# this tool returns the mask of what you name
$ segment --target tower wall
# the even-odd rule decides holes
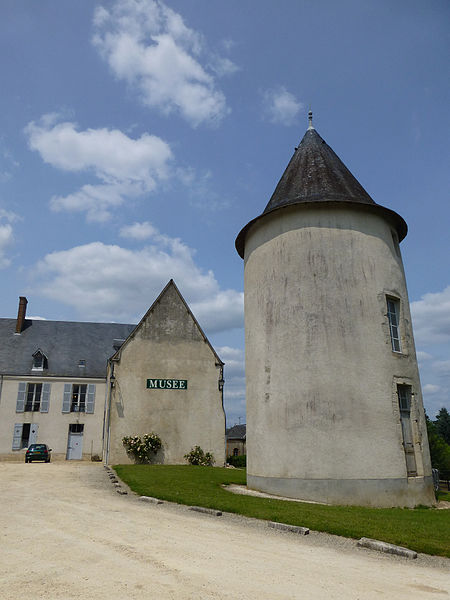
[[[386,219],[366,208],[342,203],[335,207],[297,204],[267,214],[251,225],[245,237],[245,314],[247,402],[247,474],[249,487],[274,494],[331,503],[382,506],[410,506],[434,503],[426,429],[406,285],[397,234]],[[411,395],[409,460],[415,463],[416,475],[408,477],[404,438],[397,391],[399,384],[409,390]],[[387,311],[387,297],[398,301],[401,352],[393,351]]]

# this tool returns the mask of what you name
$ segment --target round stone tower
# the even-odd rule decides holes
[[[245,262],[245,321],[247,404],[247,486],[272,494],[336,504],[379,506],[410,506],[434,503],[430,458],[406,284],[399,243],[407,234],[406,222],[396,212],[376,204],[314,128],[310,112],[310,124],[263,213],[245,226],[236,239],[236,249]]]

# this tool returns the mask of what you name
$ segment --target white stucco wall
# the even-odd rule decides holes
[[[245,300],[248,480],[251,487],[288,495],[330,502],[383,505],[431,503],[433,499],[430,483],[431,470],[420,386],[406,285],[400,253],[389,224],[380,215],[350,208],[305,208],[300,205],[285,208],[259,220],[247,232],[245,247]],[[413,481],[407,477],[396,388],[397,383],[411,384],[413,393],[412,416],[418,478]],[[386,295],[400,299],[401,353],[392,352],[386,306]]]
[[[166,293],[141,322],[134,335],[120,351],[120,360],[114,363],[115,386],[111,395],[109,464],[131,462],[122,445],[122,437],[129,435],[143,435],[152,431],[158,434],[163,442],[163,450],[156,458],[157,462],[172,463],[185,463],[184,455],[195,445],[201,446],[204,451],[213,453],[218,467],[225,461],[225,417],[222,402],[222,394],[218,386],[221,370],[214,353],[195,323],[175,288],[169,288]],[[149,378],[187,380],[187,389],[147,389],[146,385]]]
[[[29,423],[38,425],[37,443],[45,443],[52,448],[52,460],[65,459],[67,452],[69,425],[79,423],[84,425],[82,454],[84,460],[90,460],[92,455],[102,455],[102,434],[106,383],[101,379],[77,379],[9,377],[5,376],[2,383],[0,398],[0,460],[24,460],[25,449],[17,450],[12,450],[13,432],[15,423]],[[49,413],[33,412],[16,412],[16,406],[19,381],[30,383],[51,383]],[[63,396],[65,383],[76,384],[83,384],[94,383],[96,387],[94,414],[78,413],[62,413]]]

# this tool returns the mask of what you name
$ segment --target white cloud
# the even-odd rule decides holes
[[[0,224],[0,269],[5,268],[9,266],[11,261],[6,255],[6,251],[8,246],[12,244],[13,240],[13,230],[11,224],[8,223],[4,224]]]
[[[441,391],[442,388],[440,386],[433,384],[425,384],[422,389],[424,393],[429,394],[434,394]]]
[[[217,348],[218,355],[225,362],[227,378],[244,378],[245,374],[244,350],[227,346]]]
[[[411,302],[411,309],[414,327],[414,334],[416,342],[419,345],[430,343],[450,342],[450,286],[447,286],[443,291],[435,293],[427,293],[418,301]]]
[[[20,165],[14,158],[11,153],[6,147],[0,138],[0,183],[7,182],[13,175],[13,171]]]
[[[295,96],[287,90],[283,85],[277,88],[266,90],[263,94],[263,106],[264,116],[271,122],[275,124],[290,125],[296,122],[298,114],[303,108],[303,104],[296,100]]]
[[[424,351],[417,351],[416,354],[418,361],[421,362],[428,361],[432,359],[433,358],[432,355]]]
[[[225,57],[213,56],[210,62],[212,70],[219,76],[224,76],[231,75],[238,71],[239,71],[239,67],[229,59]]]
[[[152,244],[140,250],[133,251],[116,245],[106,245],[99,241],[46,255],[38,264],[36,275],[36,288],[35,292],[74,307],[82,319],[106,321],[137,322],[155,299],[170,278],[174,279],[202,327],[208,334],[243,326],[243,293],[233,290],[221,290],[212,271],[205,273],[198,268],[193,259],[194,251],[179,240],[158,233],[156,229],[152,235]]]
[[[212,212],[223,210],[230,207],[231,201],[216,191],[216,186],[212,172],[208,170],[200,172],[195,171],[193,168],[177,168],[175,175],[177,178],[186,188],[186,192],[189,199],[190,205],[205,212],[205,211]]]
[[[116,77],[137,89],[144,104],[150,107],[159,109],[164,115],[177,111],[194,127],[204,122],[217,123],[229,112],[224,94],[216,88],[214,77],[200,62],[205,50],[202,36],[185,25],[181,16],[161,2],[153,0],[118,0],[111,6],[98,8],[94,15],[95,32],[93,43]],[[216,72],[223,74],[233,72],[233,63],[227,59],[216,58]]]
[[[168,144],[160,138],[146,133],[135,139],[129,137],[117,129],[88,129],[84,131],[77,131],[76,125],[71,122],[56,123],[57,115],[44,115],[39,123],[30,122],[25,129],[28,139],[29,147],[38,152],[46,163],[67,172],[82,172],[95,175],[99,180],[99,184],[87,184],[77,191],[67,196],[54,196],[49,204],[53,210],[86,211],[88,220],[103,221],[109,218],[112,209],[124,203],[125,199],[137,197],[154,190],[159,182],[167,178],[172,153]]]
[[[435,361],[432,365],[433,370],[439,374],[440,375],[446,376],[450,376],[450,360],[438,360],[440,361]]]
[[[134,224],[122,227],[120,231],[120,236],[126,238],[132,239],[140,241],[150,238],[158,234],[157,230],[150,222],[144,222],[140,223],[136,222]]]
[[[12,212],[0,208],[0,269],[7,268],[11,263],[11,261],[7,255],[8,248],[14,243],[14,236],[12,224],[20,218]]]

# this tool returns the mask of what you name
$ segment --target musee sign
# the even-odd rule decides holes
[[[147,389],[175,389],[186,390],[188,381],[186,380],[164,379],[147,379]]]

